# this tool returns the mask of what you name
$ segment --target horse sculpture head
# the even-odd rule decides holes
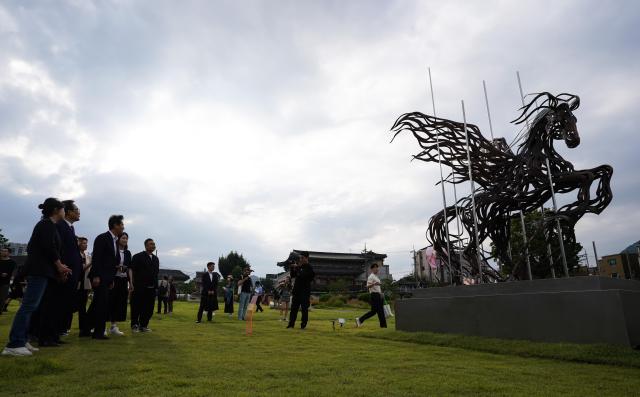
[[[516,119],[512,121],[516,124],[521,124],[534,117],[533,124],[534,128],[538,123],[545,123],[545,130],[548,135],[549,139],[558,140],[563,139],[569,148],[574,148],[578,146],[580,142],[580,138],[576,124],[577,120],[573,113],[579,106],[580,100],[578,96],[564,93],[555,96],[547,92],[543,92],[535,95],[533,99],[526,105],[522,107],[522,114]],[[542,101],[538,105],[538,100]]]

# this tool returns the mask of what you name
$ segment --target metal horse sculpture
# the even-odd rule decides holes
[[[578,96],[567,94],[554,95],[544,92],[535,95],[529,103],[521,108],[521,115],[512,122],[518,125],[526,124],[522,141],[514,154],[504,140],[487,141],[476,125],[467,124],[472,177],[476,185],[475,196],[479,244],[489,237],[496,247],[497,259],[512,266],[508,250],[511,219],[519,215],[519,211],[526,213],[540,209],[552,196],[549,173],[556,193],[568,193],[577,189],[577,199],[545,217],[546,240],[557,239],[556,219],[560,220],[565,241],[575,240],[574,226],[585,213],[600,214],[612,200],[610,181],[613,170],[608,164],[591,169],[577,170],[554,149],[554,141],[563,139],[569,148],[576,148],[580,142],[574,114],[580,103]],[[483,282],[505,280],[503,276],[486,263],[484,251],[480,253],[483,259],[479,263],[476,246],[472,205],[470,196],[460,199],[457,203],[434,215],[430,219],[427,237],[445,264],[450,262],[456,283],[461,283],[464,277],[477,277],[479,266],[482,266]],[[446,181],[457,184],[469,180],[464,124],[414,112],[402,115],[393,125],[394,139],[403,131],[411,132],[423,150],[413,158],[427,162],[438,162],[438,138],[441,162],[452,169]],[[456,216],[457,205],[461,222],[470,237],[466,245],[459,243],[462,253],[447,252],[447,226]],[[597,188],[592,197],[591,188],[595,181]],[[518,264],[514,264],[512,276],[516,274]],[[462,236],[451,235],[460,242]],[[551,166],[547,170],[546,158]]]

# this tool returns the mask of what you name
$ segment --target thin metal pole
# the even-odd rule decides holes
[[[450,240],[449,226],[447,210],[445,187],[444,184],[441,157],[440,146],[439,131],[437,128],[436,133],[436,140],[438,155],[438,162],[440,174],[440,182],[442,195],[443,207],[443,213],[445,221],[445,225],[447,240],[447,264],[449,269],[450,277],[450,283],[453,284],[453,275],[450,258],[451,257]],[[430,67],[428,67],[428,71],[430,90],[431,98],[432,102],[432,106],[434,117],[436,117],[434,94],[431,74]]]
[[[592,244],[595,258],[596,266],[598,269],[598,275],[600,270],[599,266],[598,255],[597,253],[595,241],[592,241]]]
[[[485,100],[488,118],[490,130],[491,137],[493,143],[494,137],[492,125],[492,121],[491,117],[489,104],[487,91],[486,84],[485,80],[483,80],[483,85]]]
[[[588,254],[586,250],[586,248],[584,248],[586,265],[587,275],[588,277],[589,275],[589,267]]]
[[[520,216],[522,225],[521,225],[524,232],[523,237],[526,249],[525,256],[526,254],[526,262],[528,270],[530,277],[530,281],[531,279],[530,264],[530,260],[528,248],[528,242],[526,236],[526,228],[524,220],[524,215],[522,210],[520,210]],[[520,71],[516,71],[517,78],[518,84],[522,105],[525,106],[524,96],[520,77],[519,72]],[[527,127],[529,127],[529,123],[530,122],[526,121]]]
[[[478,226],[475,199],[475,185],[473,179],[470,152],[469,138],[468,134],[465,108],[464,104],[464,100],[461,100],[464,128],[466,140],[466,145],[468,165],[469,176],[471,187],[472,206],[474,225],[475,240],[476,246],[476,251],[478,262],[479,280],[479,284],[483,283],[482,261],[479,241]]]
[[[547,241],[546,248],[547,246],[547,253],[549,261],[550,269],[552,277],[553,278],[555,279],[556,277],[553,259],[552,254],[551,244]],[[544,215],[544,206],[541,206],[541,210],[543,234],[544,235],[546,241],[546,236],[544,233],[545,216]]]
[[[457,195],[456,185],[457,184],[453,183],[454,190],[455,210],[456,214],[456,218],[457,232],[458,238],[461,244],[459,251],[460,272],[459,276],[460,278],[460,282],[462,285],[463,279],[462,266],[463,254],[463,250],[462,237],[459,216],[457,202],[458,202]]]
[[[522,211],[520,211],[520,217],[522,229],[523,237],[524,242],[525,240],[525,245],[526,267],[529,280],[532,280],[532,275],[529,254],[529,250],[527,234],[525,224],[525,219]]]
[[[559,218],[556,217],[556,224],[559,242],[562,258],[563,268],[565,277],[569,277],[568,269],[565,251],[561,226]],[[552,174],[548,157],[545,158],[550,185],[552,196],[552,200],[553,204],[554,212],[557,213],[557,206],[554,189],[553,185]]]
[[[527,231],[524,225],[524,216],[520,210],[520,219],[522,223],[522,233],[525,243],[525,253],[527,260],[527,273],[529,276],[529,280],[534,279],[531,275],[531,263],[529,259],[529,247],[527,243]],[[487,83],[482,79],[482,87],[484,91],[484,102],[487,107],[487,117],[489,120],[489,130],[491,133],[491,141],[493,144],[493,124],[491,121],[491,111],[489,107],[489,96],[487,93]],[[502,270],[502,265],[499,264],[501,272]],[[511,253],[509,253],[509,258],[511,258]],[[511,224],[508,225],[511,227]]]

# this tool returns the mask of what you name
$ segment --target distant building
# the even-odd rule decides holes
[[[7,246],[11,251],[11,255],[14,256],[27,256],[27,244],[25,243],[16,243],[10,242]]]
[[[618,254],[606,255],[598,260],[598,267],[599,275],[607,277],[630,279],[640,279],[640,241],[633,243]]]
[[[171,277],[173,277],[174,282],[178,283],[182,283],[187,281],[190,277],[182,271],[173,269],[159,269],[158,278],[160,280],[164,279],[164,276]]]
[[[366,289],[366,280],[369,274],[369,269],[371,264],[376,263],[380,266],[378,275],[381,280],[387,279],[392,280],[392,277],[389,271],[389,266],[384,264],[385,254],[379,254],[372,251],[367,251],[360,253],[345,253],[325,252],[309,251],[309,263],[313,268],[316,276],[312,285],[312,290],[318,292],[327,290],[330,284],[339,280],[345,281],[349,289],[353,291],[361,291]],[[285,272],[279,274],[276,284],[288,274],[289,269],[289,265],[283,265]],[[299,253],[304,250],[293,250],[294,252]]]

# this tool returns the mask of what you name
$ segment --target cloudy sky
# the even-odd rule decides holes
[[[175,267],[190,273],[202,268],[205,262],[233,249],[245,254],[259,274],[277,271],[275,264],[292,249],[359,251],[364,247],[388,254],[392,272],[401,277],[411,269],[410,249],[426,245],[424,234],[429,217],[441,208],[437,166],[409,161],[418,148],[408,135],[390,144],[389,128],[400,113],[431,110],[426,67],[432,67],[437,115],[461,121],[460,99],[466,100],[468,120],[489,134],[481,80],[487,81],[495,134],[511,140],[518,130],[511,124],[520,102],[515,73],[520,70],[525,91],[570,92],[581,96],[581,107],[576,113],[582,141],[578,148],[561,152],[580,169],[607,163],[614,167],[613,202],[601,216],[588,215],[578,224],[577,237],[587,247],[595,239],[600,255],[619,251],[640,238],[638,104],[640,100],[640,7],[637,2],[567,1],[412,2],[408,1],[179,1],[95,1],[0,1],[0,228],[12,241],[26,242],[38,217],[36,205],[48,196],[77,199],[83,216],[76,230],[91,238],[105,230],[109,214],[124,213],[133,251],[141,250],[144,237],[156,238],[163,267]]]

